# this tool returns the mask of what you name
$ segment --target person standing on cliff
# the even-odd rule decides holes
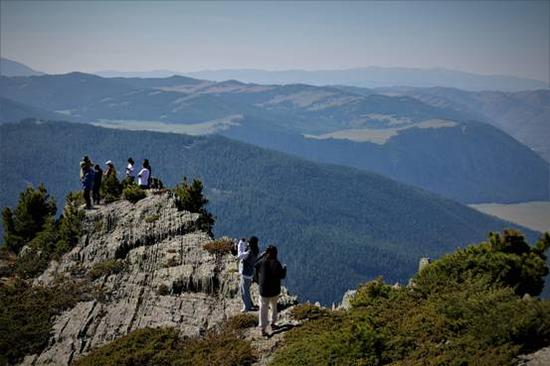
[[[94,168],[94,177],[92,194],[93,202],[94,204],[99,205],[100,203],[100,191],[102,179],[103,171],[97,163]]]
[[[266,250],[265,255],[262,259],[257,262],[255,267],[258,277],[260,296],[260,315],[259,324],[262,336],[269,336],[266,331],[268,324],[268,311],[271,307],[271,331],[277,329],[276,323],[277,319],[277,303],[281,290],[281,280],[286,277],[286,267],[283,267],[277,258],[277,248],[271,244]]]
[[[128,165],[127,165],[125,173],[126,173],[126,180],[133,183],[135,179],[135,174],[134,161],[131,157],[129,158],[128,159]]]
[[[247,243],[244,239],[241,239],[238,244],[238,250],[237,257],[239,260],[240,290],[243,303],[243,308],[241,312],[247,312],[257,310],[257,307],[254,306],[250,295],[250,289],[252,282],[255,268],[254,267],[259,253],[258,238],[254,236],[252,236]]]
[[[147,189],[151,186],[149,185],[150,173],[150,166],[147,159],[145,159],[143,163],[143,166],[138,175],[138,183],[139,187],[143,189]]]
[[[91,209],[92,207],[90,194],[93,187],[94,177],[94,172],[88,164],[82,162],[81,165],[82,171],[82,175],[81,182],[83,190],[83,194],[86,204],[85,209]]]

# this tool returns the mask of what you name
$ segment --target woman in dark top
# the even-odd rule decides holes
[[[94,204],[95,204],[99,205],[100,201],[100,190],[102,179],[103,172],[99,165],[96,164],[94,168],[94,179],[92,193],[93,200]]]
[[[260,326],[263,337],[267,335],[266,330],[268,323],[268,311],[271,307],[271,328],[273,331],[276,327],[277,315],[277,303],[281,290],[281,279],[285,278],[286,274],[286,267],[283,267],[277,258],[277,247],[270,245],[266,250],[265,255],[262,259],[258,261],[255,267],[257,272],[260,295]]]

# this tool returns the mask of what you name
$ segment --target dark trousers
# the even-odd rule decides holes
[[[85,188],[83,192],[84,197],[86,204],[86,208],[91,208],[92,206],[91,202],[90,193],[91,189],[89,188]]]
[[[92,192],[93,203],[97,205],[101,204],[100,203],[100,189],[98,188],[99,189],[94,188]]]

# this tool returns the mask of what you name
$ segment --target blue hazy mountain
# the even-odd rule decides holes
[[[267,70],[251,69],[207,70],[185,74],[193,77],[217,81],[232,79],[253,83],[266,84],[288,84],[303,83],[313,85],[346,85],[373,88],[377,87],[400,86],[425,87],[442,86],[476,91],[485,90],[515,91],[548,88],[548,84],[542,81],[503,75],[485,75],[439,68],[430,69],[386,67],[367,67],[354,69],[309,71],[303,70],[268,71]]]
[[[37,108],[13,101],[6,98],[0,97],[0,123],[8,123],[17,122],[24,119],[31,118],[35,118],[48,120],[57,120],[62,119],[70,121],[72,120],[69,116]]]
[[[39,71],[34,70],[31,68],[21,63],[8,59],[2,57],[0,60],[0,76],[33,76],[44,75],[44,73]]]
[[[495,92],[470,92],[449,88],[387,88],[374,91],[369,89],[361,90],[342,87],[347,91],[357,92],[365,95],[369,95],[374,92],[413,97],[427,104],[448,109],[459,110],[469,114],[475,119],[489,123],[501,129],[528,146],[550,162],[550,110],[550,89],[524,91],[511,93]]]
[[[548,164],[528,148],[489,124],[474,122],[471,111],[422,101],[412,96],[400,95],[385,95],[370,90],[344,90],[334,87],[319,87],[301,84],[285,85],[269,85],[249,84],[233,80],[214,82],[179,76],[167,78],[103,78],[90,74],[72,73],[52,76],[0,78],[0,96],[43,110],[62,112],[76,121],[101,124],[109,127],[166,131],[193,134],[217,133],[243,141],[297,155],[308,159],[345,165],[379,173],[465,203],[494,202],[513,202],[548,199]]]
[[[95,162],[114,161],[120,171],[129,155],[137,161],[147,157],[152,165],[154,175],[160,177],[166,185],[173,186],[182,180],[183,176],[200,178],[205,184],[207,197],[211,200],[209,208],[217,217],[214,234],[237,237],[257,235],[263,248],[270,243],[278,244],[282,258],[289,266],[287,285],[306,299],[317,300],[327,303],[340,299],[343,291],[375,276],[382,275],[389,281],[405,282],[416,270],[419,256],[437,257],[465,244],[483,240],[489,231],[498,231],[512,225],[432,193],[405,185],[379,175],[340,166],[317,163],[218,136],[192,136],[151,132],[104,129],[84,124],[56,122],[29,122],[0,125],[0,161],[5,183],[0,186],[0,206],[16,204],[19,192],[29,184],[37,185],[43,182],[60,204],[68,191],[80,190],[78,161],[87,153]],[[532,239],[536,235],[531,230],[522,230]]]

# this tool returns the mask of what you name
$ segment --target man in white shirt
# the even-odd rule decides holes
[[[149,171],[147,168],[143,167],[139,173],[138,176],[138,185],[143,189],[147,189],[149,188],[149,184],[148,184],[150,172]]]

